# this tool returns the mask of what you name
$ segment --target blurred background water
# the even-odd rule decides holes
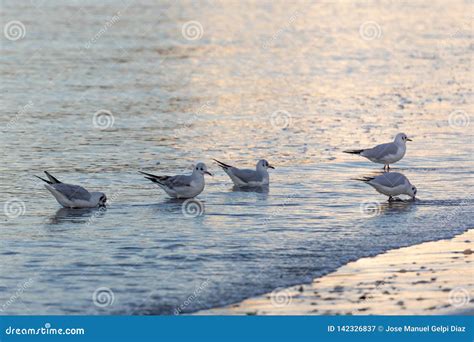
[[[473,224],[472,93],[472,1],[362,1],[322,2],[160,1],[2,1],[2,27],[0,67],[1,83],[1,131],[0,198],[3,209],[0,248],[0,310],[12,314],[169,314],[189,312],[231,303],[284,286],[307,282],[350,261],[398,247],[454,236]],[[411,137],[406,157],[392,169],[404,173],[419,190],[419,202],[386,204],[386,198],[353,178],[380,172],[382,167],[355,156],[342,154],[342,150],[391,141],[398,131]],[[182,203],[171,200],[136,172],[140,170],[161,174],[188,172],[195,161],[205,161],[216,176],[207,179],[205,191],[198,196],[203,212],[197,217],[183,216]],[[34,176],[47,169],[63,181],[106,192],[111,203],[106,211],[63,210]],[[251,167],[262,157],[275,164],[268,192],[233,191],[229,178],[210,159]]]

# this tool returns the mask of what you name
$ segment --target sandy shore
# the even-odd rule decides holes
[[[224,307],[199,312],[198,314],[223,315],[363,315],[371,314],[380,315],[425,315],[448,314],[472,314],[474,310],[474,269],[472,264],[474,247],[474,228],[449,240],[442,240],[389,251],[375,257],[359,259],[340,268],[336,271],[321,278],[315,279],[312,283],[277,290],[265,295],[245,300],[240,303]]]

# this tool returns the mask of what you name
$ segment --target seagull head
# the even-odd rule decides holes
[[[397,134],[394,141],[397,143],[406,143],[406,141],[411,141],[413,140],[409,139],[405,133],[401,133]]]
[[[274,169],[274,167],[268,163],[268,161],[264,159],[260,160],[259,160],[256,167],[258,169],[256,170],[261,169],[266,170],[270,168],[273,169]]]
[[[208,171],[207,167],[204,163],[200,162],[198,163],[197,163],[195,167],[193,172],[204,175],[205,174],[212,176],[212,174]]]
[[[417,193],[417,188],[414,186],[410,184],[409,185],[408,189],[406,193],[406,194],[412,197],[413,200],[415,200],[415,197]]]
[[[107,198],[105,194],[106,193],[100,192],[92,192],[91,194],[95,200],[96,202],[97,200],[97,206],[101,207],[105,207],[106,206]],[[91,199],[92,201],[92,198]]]
[[[102,195],[99,200],[99,205],[101,206],[105,206],[107,201],[107,198],[105,194],[103,192]]]

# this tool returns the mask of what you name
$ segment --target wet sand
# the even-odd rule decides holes
[[[202,311],[197,314],[229,315],[405,315],[474,314],[474,270],[472,266],[474,247],[474,228],[449,240],[435,241],[389,251],[374,257],[358,259],[323,277],[316,279],[310,284],[300,285],[274,291],[265,295],[248,299],[240,303],[221,308]]]

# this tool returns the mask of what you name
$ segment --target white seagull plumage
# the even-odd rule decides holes
[[[377,191],[382,194],[389,196],[389,201],[393,201],[393,196],[397,196],[403,194],[407,195],[415,199],[417,188],[411,184],[407,177],[400,173],[396,172],[392,172],[388,173],[384,173],[378,176],[374,177],[364,177],[357,180],[363,181],[373,187]]]
[[[247,169],[240,169],[224,163],[214,159],[218,164],[226,173],[230,177],[236,187],[256,187],[269,185],[269,174],[267,170],[270,168],[273,169],[275,168],[267,162],[267,161],[263,159],[258,161],[257,165],[255,170]]]
[[[204,174],[213,175],[207,170],[207,166],[203,163],[197,163],[193,169],[193,173],[189,175],[163,176],[159,176],[140,171],[139,172],[145,175],[145,178],[148,179],[159,186],[172,198],[183,199],[192,198],[198,195],[203,191],[205,185]]]
[[[48,179],[47,180],[38,176],[35,176],[46,183],[45,186],[62,206],[66,208],[92,208],[100,206],[101,207],[105,206],[107,199],[106,195],[102,192],[90,192],[81,186],[63,183],[46,171],[44,171]]]
[[[342,152],[353,154],[357,154],[367,158],[371,161],[375,163],[384,164],[384,169],[390,170],[390,165],[397,162],[403,158],[406,152],[406,141],[412,141],[403,133],[398,133],[393,142],[378,145],[372,148],[367,149],[363,149],[347,150]]]

